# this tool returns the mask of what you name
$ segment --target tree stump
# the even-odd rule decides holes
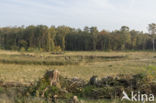
[[[42,95],[43,98],[45,94],[45,93],[48,89],[49,88],[52,86],[56,86],[57,88],[61,88],[59,80],[59,74],[60,74],[58,70],[54,70],[52,71],[47,71],[44,76],[45,79],[49,81],[49,86],[44,89]]]
[[[73,96],[73,98],[68,102],[71,103],[80,103],[77,96]]]
[[[73,99],[73,103],[79,103],[79,101],[76,95],[75,97],[74,95]]]
[[[58,88],[59,84],[59,76],[60,74],[58,70],[54,70],[52,71],[47,71],[47,72],[44,77],[48,79],[50,83],[50,86],[57,86]]]
[[[97,85],[98,83],[98,77],[96,76],[94,76],[90,78],[89,84],[92,85]]]

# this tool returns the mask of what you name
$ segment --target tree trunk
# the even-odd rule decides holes
[[[152,42],[153,40],[153,51],[155,51],[155,40],[153,38]]]

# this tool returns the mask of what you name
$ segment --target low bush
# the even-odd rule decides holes
[[[49,77],[47,74],[41,79],[33,85],[28,88],[26,92],[30,95],[32,96],[39,97],[43,97],[43,92],[44,94],[44,98],[51,98],[56,95],[57,95],[57,98],[64,99],[69,99],[75,95],[76,95],[81,98],[100,99],[111,99],[120,98],[122,95],[123,90],[127,92],[129,95],[131,92],[132,91],[139,91],[142,93],[151,93],[156,94],[156,83],[154,83],[152,78],[148,75],[143,73],[139,74],[133,75],[123,75],[121,74],[115,77],[106,77],[99,79],[95,79],[99,77],[95,76],[93,76],[88,83],[87,83],[80,79],[71,79],[65,78],[59,75],[59,82],[60,86],[54,85],[50,85]],[[96,80],[96,82],[93,82],[91,81]]]

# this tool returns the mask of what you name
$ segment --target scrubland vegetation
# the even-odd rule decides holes
[[[88,82],[92,76],[96,75],[100,78],[109,77],[107,76],[115,77],[122,74],[126,75],[147,74],[152,80],[154,83],[156,76],[155,77],[156,69],[156,54],[155,52],[145,51],[140,51],[134,52],[136,51],[130,52],[132,51],[122,52],[114,52],[116,51],[108,52],[93,51],[87,52],[66,52],[59,54],[53,54],[49,52],[25,52],[9,51],[1,50],[0,53],[0,86],[1,84],[0,91],[0,102],[15,103],[36,103],[40,102],[42,103],[46,102],[45,98],[35,97],[30,96],[30,97],[19,98],[17,94],[21,95],[27,86],[28,87],[41,79],[48,70],[52,70],[57,69],[60,73],[61,76],[65,78],[79,78],[85,81],[86,82]],[[120,98],[112,99],[111,100],[106,98],[105,99],[91,100],[92,99],[82,97],[80,100],[85,103],[121,103]],[[60,98],[59,103],[64,103],[65,101],[61,99]],[[88,86],[86,89],[89,90]]]

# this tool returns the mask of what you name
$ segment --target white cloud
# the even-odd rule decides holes
[[[0,7],[0,14],[1,12],[0,20],[1,24],[6,25],[15,25],[32,24],[61,25],[68,25],[76,27],[82,27],[86,25],[91,26],[98,26],[100,29],[105,28],[109,30],[111,30],[118,29],[120,26],[125,25],[136,28],[140,27],[139,29],[145,30],[146,29],[142,27],[146,27],[148,23],[155,22],[156,14],[155,12],[156,8],[155,3],[156,5],[156,0],[1,0]]]

